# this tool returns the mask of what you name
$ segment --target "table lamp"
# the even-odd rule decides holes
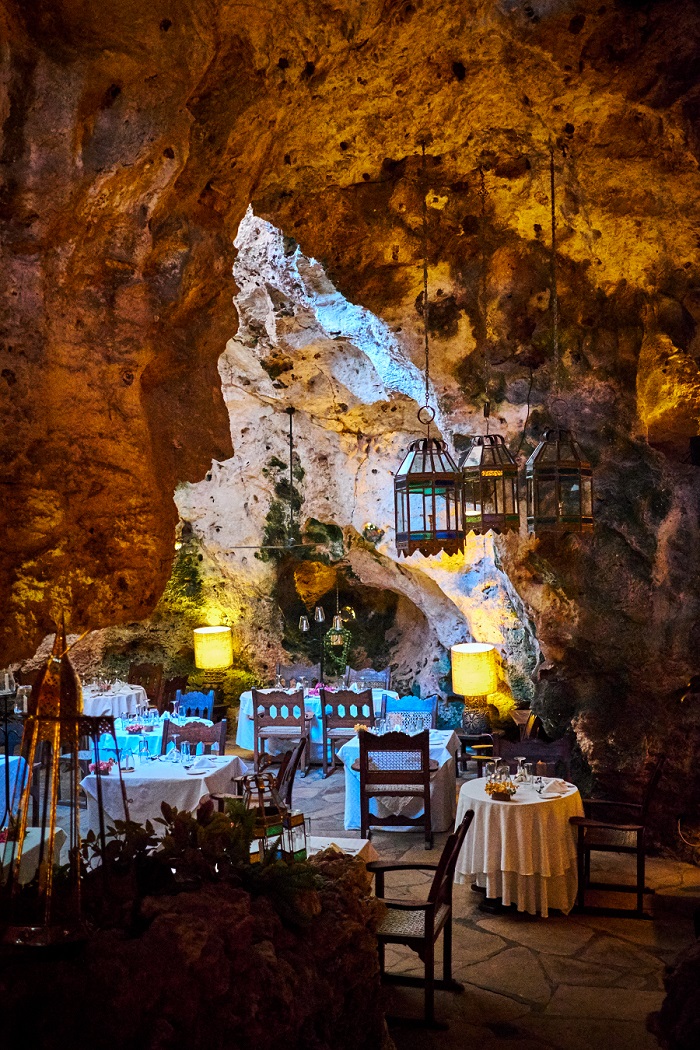
[[[474,734],[488,732],[490,728],[486,697],[497,690],[498,680],[495,646],[486,643],[466,642],[451,646],[452,678],[453,692],[464,697],[464,708],[462,718],[462,726],[465,733]]]
[[[197,628],[193,630],[194,642],[195,666],[200,670],[204,671],[204,681],[208,687],[217,687],[223,682],[225,670],[231,667],[233,660],[232,632],[229,626],[210,626]]]

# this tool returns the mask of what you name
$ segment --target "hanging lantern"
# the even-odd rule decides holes
[[[448,451],[445,442],[436,438],[427,437],[411,443],[407,454],[397,472],[394,481],[396,544],[397,552],[409,556],[417,550],[428,556],[444,551],[449,554],[458,553],[463,542],[461,480],[459,471]]]
[[[279,796],[274,775],[269,773],[248,774],[243,777],[244,804],[254,815],[253,842],[251,846],[251,863],[279,857],[289,862],[307,859],[306,823],[302,811],[289,811]]]
[[[498,533],[519,530],[518,475],[517,465],[502,436],[486,434],[473,437],[471,445],[460,459],[460,467],[462,471],[463,519],[465,533],[472,531],[476,534],[484,534],[491,530]]]
[[[334,646],[342,646],[345,640],[344,635],[344,627],[342,618],[338,613],[333,617],[331,629],[328,631],[329,643]]]
[[[526,467],[528,532],[536,534],[549,533],[588,532],[593,530],[592,503],[592,471],[589,463],[584,460],[580,449],[569,429],[553,428],[546,431],[542,439],[527,461]]]
[[[423,203],[423,324],[425,344],[425,403],[418,411],[418,421],[426,427],[426,437],[412,443],[394,478],[396,548],[398,553],[409,556],[418,550],[427,557],[444,551],[449,554],[458,553],[463,543],[461,475],[443,440],[430,436],[430,426],[435,417],[435,410],[428,404],[430,392],[429,363],[429,318],[427,240],[428,233],[426,191],[425,186],[422,193]],[[425,143],[422,143],[422,172],[425,181]]]

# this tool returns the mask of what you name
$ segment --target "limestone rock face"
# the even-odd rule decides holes
[[[65,603],[73,630],[139,620],[154,608],[171,570],[176,506],[209,545],[218,565],[262,591],[273,586],[270,565],[232,547],[256,544],[274,492],[260,465],[284,452],[284,405],[295,402],[308,514],[344,531],[347,560],[361,581],[399,593],[407,623],[423,624],[428,663],[444,661],[445,647],[483,615],[476,588],[509,606],[557,674],[537,684],[537,703],[560,725],[573,718],[594,766],[620,769],[648,746],[694,733],[699,714],[676,700],[700,652],[698,468],[690,462],[689,438],[699,435],[700,93],[697,74],[700,11],[684,0],[657,2],[434,0],[342,0],[330,5],[168,3],[125,0],[109,12],[70,0],[50,4],[4,1],[3,282],[2,409],[7,431],[3,468],[8,542],[1,549],[4,659],[31,652]],[[391,552],[390,472],[413,432],[423,367],[422,202],[427,202],[432,395],[441,432],[459,447],[478,426],[487,383],[493,421],[522,459],[554,417],[571,424],[595,468],[596,533],[555,544],[509,536],[482,560],[473,548],[458,565],[397,564]],[[555,362],[550,333],[550,146],[556,167],[561,355]],[[356,541],[368,521],[386,531],[373,554]],[[697,774],[675,747],[676,773]]]

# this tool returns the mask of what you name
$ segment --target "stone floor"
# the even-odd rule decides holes
[[[693,937],[692,908],[700,902],[700,869],[671,860],[649,858],[647,884],[657,891],[649,900],[653,920],[591,916],[535,918],[508,911],[494,917],[478,910],[481,897],[467,886],[454,886],[454,973],[465,986],[464,994],[436,993],[437,1019],[450,1023],[447,1032],[391,1026],[397,1050],[416,1050],[474,1046],[482,1050],[585,1050],[603,1045],[609,1050],[645,1050],[659,1045],[646,1028],[646,1016],[661,1005],[664,968]],[[307,778],[297,777],[293,802],[310,817],[312,835],[358,837],[360,832],[343,829],[344,777],[341,769],[325,780],[315,768]],[[427,852],[418,834],[374,832],[371,840],[382,858],[421,861],[436,859],[447,835],[436,836],[433,852]],[[390,1013],[419,1016],[423,1004],[420,990],[392,988],[388,993]],[[386,879],[392,896],[414,896],[427,889],[430,875],[398,873]],[[387,953],[388,968],[419,975],[423,970],[417,955],[399,947]],[[634,880],[628,858],[615,858],[595,871],[618,882]],[[625,906],[631,904],[631,895],[620,895]]]

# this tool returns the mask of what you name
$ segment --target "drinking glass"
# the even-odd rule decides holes
[[[283,682],[282,677],[279,673],[276,675],[275,682],[275,686],[277,689],[281,689],[283,685]]]
[[[533,762],[526,762],[524,765],[525,776],[526,778],[525,782],[531,786],[533,782]]]
[[[139,748],[138,752],[139,758],[139,763],[142,764],[149,761],[150,757],[150,752],[148,743],[146,739],[142,738],[139,743]]]
[[[181,748],[181,759],[183,766],[187,769],[191,767],[193,763],[193,759],[190,744],[188,741],[183,741]]]

